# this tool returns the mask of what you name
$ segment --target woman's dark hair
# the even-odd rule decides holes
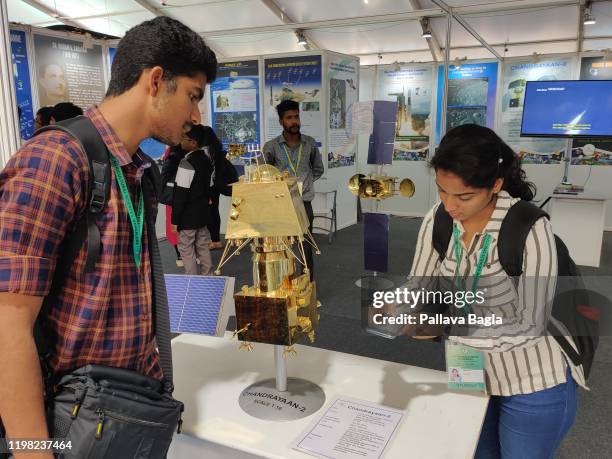
[[[172,80],[178,76],[187,76],[192,77],[198,73],[204,73],[209,84],[216,79],[217,63],[215,54],[205,43],[202,37],[179,21],[165,16],[161,16],[142,23],[130,29],[120,41],[111,68],[111,78],[106,95],[110,97],[117,96],[132,88],[137,82],[144,70],[158,66],[164,69],[163,79]]]
[[[534,184],[526,180],[526,175],[520,164],[520,158],[492,129],[474,124],[465,124],[452,129],[444,136],[430,163],[435,170],[443,170],[451,172],[460,177],[467,186],[478,188],[492,188],[497,178],[503,178],[504,182],[502,188],[512,196],[528,201],[533,199],[537,190]]]

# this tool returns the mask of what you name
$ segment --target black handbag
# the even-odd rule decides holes
[[[95,365],[87,365],[63,377],[48,404],[47,418],[51,437],[60,440],[61,449],[56,450],[58,457],[67,459],[126,458],[161,459],[165,458],[175,432],[180,432],[182,404],[165,391],[160,381],[129,370]]]

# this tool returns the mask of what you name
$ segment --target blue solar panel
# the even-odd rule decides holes
[[[219,334],[219,322],[222,312],[228,277],[206,276],[174,275],[167,274],[165,276],[170,316],[170,325],[172,333],[190,333],[214,336]],[[225,324],[220,324],[223,328],[223,333]]]

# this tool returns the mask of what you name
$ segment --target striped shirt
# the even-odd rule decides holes
[[[497,239],[502,222],[511,206],[519,200],[502,191],[498,195],[496,206],[489,221],[481,233],[475,235],[469,246],[464,245],[463,238],[465,231],[460,221],[454,221],[459,230],[462,256],[458,261],[455,257],[454,241],[450,241],[445,258],[441,261],[432,244],[432,235],[435,212],[440,204],[436,204],[424,218],[418,237],[414,260],[410,273],[411,277],[439,278],[441,282],[453,283],[456,271],[460,276],[473,276],[484,241],[484,234],[490,234],[491,240],[478,289],[485,291],[485,306],[503,319],[503,326],[483,327],[466,337],[452,336],[448,339],[476,348],[484,353],[485,372],[487,392],[492,395],[509,395],[533,393],[566,382],[566,370],[569,363],[574,378],[581,386],[586,388],[582,367],[575,367],[565,355],[554,338],[546,335],[545,328],[550,316],[557,278],[557,258],[553,232],[549,220],[543,217],[535,223],[526,240],[523,259],[523,272],[517,283],[506,274],[499,260],[497,249]]]
[[[65,373],[87,364],[98,364],[130,369],[152,377],[161,378],[162,374],[153,330],[151,269],[146,224],[144,229],[140,269],[136,266],[133,254],[131,224],[113,170],[109,198],[97,221],[100,231],[102,248],[93,273],[85,273],[86,245],[79,252],[47,317],[49,334],[47,338],[52,352],[50,364],[55,373]],[[63,238],[70,233],[86,205],[85,184],[89,183],[89,164],[77,141],[63,131],[55,130],[38,134],[13,155],[0,175],[0,291],[35,296],[45,296],[49,293],[55,267],[62,249]],[[94,124],[111,154],[116,157],[121,167],[134,203],[141,177],[151,162],[139,151],[131,156],[96,106],[84,113]]]

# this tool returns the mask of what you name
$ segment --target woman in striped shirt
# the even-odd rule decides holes
[[[435,205],[425,217],[420,230],[410,278],[435,278],[455,284],[458,279],[473,279],[476,268],[480,265],[479,289],[486,289],[486,309],[503,318],[506,325],[482,327],[466,336],[450,336],[449,340],[483,352],[486,389],[491,398],[476,453],[476,458],[550,458],[573,423],[576,412],[576,382],[584,387],[584,378],[581,367],[574,367],[553,338],[545,334],[557,278],[557,265],[555,244],[550,222],[543,217],[534,224],[526,241],[523,260],[523,272],[517,283],[505,274],[497,253],[497,239],[502,221],[511,206],[518,201],[533,199],[535,187],[526,180],[517,155],[492,130],[472,124],[454,128],[443,138],[431,164],[436,173],[436,182],[441,203]],[[452,218],[455,237],[450,239],[446,256],[441,258],[432,245],[434,217],[440,204]]]

